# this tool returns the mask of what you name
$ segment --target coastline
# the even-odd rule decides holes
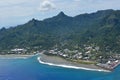
[[[39,62],[39,63],[52,66],[62,67],[67,68],[80,69],[86,70],[97,71],[110,72],[112,71],[106,70],[104,69],[94,65],[92,65],[88,64],[90,65],[77,63],[69,61],[68,61],[62,58],[55,56],[49,56],[42,54],[39,55],[41,56],[37,58]]]
[[[17,54],[12,54],[10,55],[0,55],[0,59],[26,59],[31,57],[35,55],[27,55],[21,54],[23,55],[19,54],[15,55]]]

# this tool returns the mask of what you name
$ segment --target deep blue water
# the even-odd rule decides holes
[[[27,59],[0,59],[0,80],[120,80],[120,66],[119,66],[112,72],[104,72],[90,71],[84,70],[70,69],[58,67],[51,66],[40,64],[37,59],[37,56]]]

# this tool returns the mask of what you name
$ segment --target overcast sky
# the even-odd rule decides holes
[[[25,23],[33,18],[40,20],[56,15],[61,11],[62,11],[66,14],[70,16],[73,16],[84,13],[89,13],[94,12],[98,10],[111,9],[116,9],[114,10],[118,9],[119,11],[120,7],[120,0],[0,0],[0,28],[3,27],[15,26],[21,24]]]

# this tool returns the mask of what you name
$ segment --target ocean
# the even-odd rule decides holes
[[[0,80],[120,80],[120,66],[119,66],[112,72],[93,71],[87,70],[77,69],[67,68],[52,66],[39,63],[38,59],[37,61],[38,56],[35,56],[30,58],[24,59],[0,59]]]

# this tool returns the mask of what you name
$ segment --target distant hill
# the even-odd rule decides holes
[[[81,14],[74,17],[67,16],[64,12],[61,12],[57,15],[53,17],[41,21],[34,19],[33,19],[26,23],[22,25],[17,25],[19,26],[8,28],[10,29],[2,28],[0,31],[0,50],[10,49],[18,47],[38,47],[42,49],[50,49],[51,47],[55,47],[56,45],[60,48],[74,48],[77,44],[78,46],[85,45],[89,45],[94,44],[100,47],[102,52],[103,51],[108,52],[113,51],[111,52],[119,53],[120,51],[120,10],[114,10],[108,9],[110,10],[104,10],[98,11],[94,13],[88,14]]]

